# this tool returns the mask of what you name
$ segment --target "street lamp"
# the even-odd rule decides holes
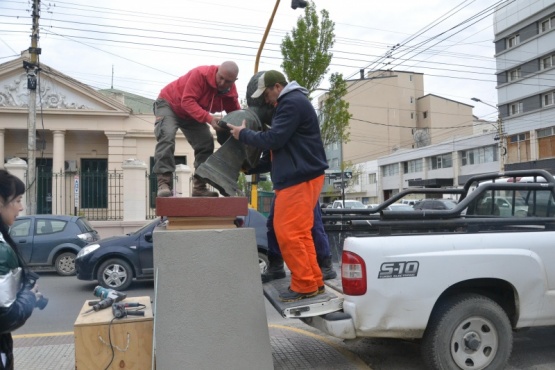
[[[504,140],[503,124],[501,114],[496,106],[485,102],[475,97],[472,97],[471,100],[477,102],[487,105],[497,110],[498,114],[497,123],[497,135],[495,139],[499,141],[498,148],[499,146],[499,153],[500,171],[504,173],[504,157],[505,153]]]
[[[267,37],[272,25],[274,17],[280,4],[280,0],[276,0],[275,6],[268,23],[256,56],[254,72],[256,74],[258,71],[259,62],[262,50],[263,50]],[[294,9],[301,8],[305,8],[308,4],[308,2],[303,0],[291,0],[291,8]]]

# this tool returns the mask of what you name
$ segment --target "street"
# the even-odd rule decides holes
[[[336,347],[352,353],[374,370],[425,370],[421,359],[419,342],[388,339],[366,339],[343,341],[326,335],[308,326],[297,320],[282,318],[266,299],[265,301],[267,317],[269,326],[287,327],[298,333],[314,337],[323,342],[330,343]],[[81,281],[74,277],[62,277],[52,272],[40,272],[39,289],[49,300],[47,307],[41,311],[37,309],[23,327],[16,331],[14,335],[26,335],[50,333],[69,333],[73,331],[73,325],[85,301],[95,299],[93,292],[97,282],[89,282]],[[555,368],[555,337],[553,328],[547,327],[519,331],[514,334],[514,341],[513,352],[507,370],[546,370]],[[128,297],[149,296],[154,300],[154,281],[135,281],[126,293]]]

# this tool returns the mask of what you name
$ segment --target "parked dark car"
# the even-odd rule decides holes
[[[53,267],[59,275],[67,276],[75,274],[75,259],[81,248],[90,243],[99,240],[99,235],[92,227],[86,218],[77,216],[55,215],[27,215],[18,217],[10,229],[10,235],[16,244],[23,259],[29,267]]]
[[[413,210],[447,210],[452,209],[456,207],[456,202],[448,199],[424,199],[413,206]]]
[[[136,231],[127,235],[110,237],[88,245],[78,254],[75,262],[77,273],[77,278],[81,280],[96,280],[103,287],[120,291],[126,290],[131,285],[133,278],[140,279],[150,279],[154,278],[153,253],[153,242],[152,235],[154,228],[164,223],[166,219],[158,218]],[[251,227],[255,229],[255,233],[258,251],[258,255],[261,272],[265,271],[269,263],[267,256],[266,217],[254,209],[249,209],[248,215],[243,217],[237,217],[235,224],[239,227]]]

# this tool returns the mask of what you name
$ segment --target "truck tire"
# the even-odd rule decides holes
[[[130,266],[126,261],[116,258],[107,260],[103,263],[98,270],[97,277],[98,282],[103,288],[112,289],[120,291],[126,290],[131,285],[133,277],[133,272]]]
[[[428,369],[447,370],[471,369],[476,370],[495,370],[504,368],[510,356],[512,348],[512,328],[506,313],[496,302],[482,295],[468,293],[448,298],[439,304],[432,313],[421,344],[422,357]]]
[[[76,274],[75,263],[76,254],[72,252],[66,252],[59,254],[56,258],[54,262],[54,267],[58,275],[65,276],[71,276]]]

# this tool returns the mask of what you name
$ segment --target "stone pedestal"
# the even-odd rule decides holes
[[[233,227],[216,229],[156,229],[154,233],[155,306],[156,369],[273,369],[273,363],[258,261],[254,229]],[[174,217],[180,217],[174,210],[183,208],[185,217],[213,219],[207,209],[214,209],[215,217],[227,216],[231,213],[239,215],[247,212],[245,199],[244,206],[231,198],[206,198],[206,206],[198,206],[199,198],[171,198],[171,207],[169,201],[157,198],[157,215],[164,215],[164,211],[172,213]],[[210,207],[214,201],[222,201],[221,207]],[[191,210],[199,209],[198,215]]]

